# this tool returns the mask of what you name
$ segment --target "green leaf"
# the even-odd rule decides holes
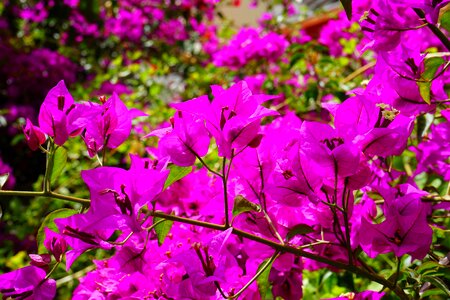
[[[423,263],[417,268],[417,273],[421,274],[425,274],[431,270],[432,271],[436,271],[439,267],[440,265],[436,262],[432,261],[428,261]]]
[[[440,23],[441,27],[448,31],[450,31],[450,9],[448,9],[442,14],[439,21],[440,21]]]
[[[188,167],[181,167],[176,165],[173,165],[169,166],[170,173],[164,185],[164,188],[166,188],[175,182],[181,179],[189,174],[192,170],[192,166]]]
[[[62,147],[58,147],[55,152],[54,155],[54,160],[52,172],[50,177],[51,183],[55,183],[57,179],[58,179],[65,167],[67,162],[67,157],[68,157],[66,149]]]
[[[294,54],[293,54],[291,59],[290,61],[289,68],[291,68],[299,61],[304,58],[304,53],[302,52],[298,52]]]
[[[348,20],[351,20],[352,16],[352,0],[340,0],[341,4],[342,4],[347,16]]]
[[[441,57],[431,57],[427,59],[424,61],[425,69],[423,73],[422,74],[422,78],[425,79],[432,80],[435,75],[435,74],[439,67],[445,63],[445,60]]]
[[[77,213],[77,211],[72,209],[62,208],[64,209],[59,209],[52,212],[45,217],[38,231],[36,239],[37,241],[38,249],[38,253],[40,254],[47,253],[47,251],[44,245],[45,235],[45,231],[43,230],[47,227],[52,230],[56,232],[58,232],[57,226],[54,222],[55,219],[60,218],[66,218],[71,216]]]
[[[257,282],[259,292],[262,300],[269,300],[274,299],[271,289],[272,285],[269,281],[269,276],[273,263],[272,261],[267,267],[260,275],[256,280]],[[258,268],[258,272],[270,261],[270,257],[261,263]]]
[[[425,70],[421,75],[421,79],[417,83],[419,90],[420,94],[426,103],[430,105],[431,99],[431,83],[438,69],[441,65],[445,63],[444,59],[440,57],[432,57],[425,60],[424,64]]]
[[[417,118],[417,135],[419,142],[422,141],[423,137],[430,127],[433,122],[434,118],[434,115],[430,114],[427,114],[423,115],[419,115]]]
[[[9,173],[5,173],[5,174],[0,175],[0,190],[2,189],[8,179],[9,175]]]
[[[423,279],[423,281],[427,281],[431,283],[431,284],[445,292],[448,295],[446,296],[450,296],[450,290],[447,286],[443,280],[437,277],[431,276],[424,276]]]
[[[431,102],[431,82],[417,82],[419,89],[420,94],[425,102],[428,104],[432,103]]]
[[[422,299],[427,297],[441,295],[445,295],[445,292],[440,289],[436,288],[435,289],[431,289],[427,290],[420,294],[421,298]]]
[[[261,211],[261,207],[259,205],[252,202],[248,200],[241,195],[237,195],[234,200],[234,204],[232,212],[233,218],[241,213],[249,211],[255,211],[259,212]]]
[[[354,38],[353,38],[349,40],[343,38],[339,40],[339,42],[343,47],[343,52],[350,55],[354,53],[358,44],[358,39]],[[345,67],[346,66],[349,64],[350,59],[347,57],[342,56],[344,57],[339,57],[339,60],[343,60],[343,62],[341,62],[341,66]]]
[[[290,240],[297,235],[304,235],[309,233],[314,232],[314,229],[310,226],[306,224],[299,224],[295,226],[287,233],[286,239],[289,241]]]
[[[154,227],[155,232],[157,235],[158,241],[158,245],[161,246],[163,244],[166,237],[170,231],[171,228],[174,222],[170,220],[165,220]],[[163,220],[163,218],[155,217],[154,216],[153,223],[153,224],[157,223],[159,221]]]

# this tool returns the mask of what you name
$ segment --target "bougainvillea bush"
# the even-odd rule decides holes
[[[143,105],[134,106],[123,100],[133,89],[105,83],[104,90],[85,98],[77,97],[67,81],[60,80],[50,88],[39,107],[37,116],[24,119],[21,136],[30,149],[45,157],[45,167],[33,190],[14,189],[13,171],[7,163],[0,163],[0,198],[15,204],[25,198],[45,203],[46,217],[40,220],[33,246],[25,256],[11,255],[10,268],[0,275],[0,292],[4,298],[31,299],[73,298],[80,299],[445,299],[450,297],[449,179],[450,111],[448,106],[450,1],[342,1],[345,10],[326,25],[318,39],[281,30],[265,15],[258,28],[241,28],[220,45],[202,44],[208,56],[203,63],[204,70],[213,70],[231,81],[212,83],[209,90],[189,100],[176,97],[161,114],[172,114],[159,125],[148,119],[156,112]],[[170,45],[187,39],[190,35],[178,24],[182,19],[158,23],[165,17],[156,5],[140,6],[141,2],[127,1],[116,18],[106,19],[103,30],[78,21],[81,17],[74,12],[69,19],[80,43],[89,36],[101,39],[109,34],[138,48],[160,38]],[[39,23],[47,19],[46,10],[37,6],[54,4],[39,2],[36,6],[19,11],[23,19]],[[215,1],[181,1],[178,6],[203,10],[215,5]],[[145,152],[126,146],[132,138]],[[64,1],[64,6],[81,8],[76,1]],[[12,231],[2,236],[2,242],[16,237]],[[192,81],[188,74],[180,80]],[[68,203],[63,208],[53,203]],[[295,8],[288,5],[288,15]]]

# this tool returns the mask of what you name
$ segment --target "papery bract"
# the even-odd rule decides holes
[[[253,95],[244,81],[242,81],[225,90],[217,86],[212,86],[212,89],[214,98],[211,104],[206,97],[201,97],[185,102],[172,105],[178,110],[193,113],[205,120],[207,129],[216,140],[219,152],[219,156],[230,158],[232,149],[239,149],[250,145],[253,140],[257,138],[260,127],[260,122],[263,117],[277,115],[275,111],[268,109],[261,105],[265,101],[275,98],[277,96],[259,95]]]
[[[56,281],[52,279],[46,279],[46,272],[40,268],[35,266],[28,266],[8,273],[0,274],[0,292],[3,296],[7,297],[25,299],[45,300],[54,298],[56,293]]]
[[[182,268],[187,276],[179,277],[177,281],[170,280],[166,277],[162,279],[166,282],[168,295],[175,298],[194,297],[208,298],[216,294],[216,287],[213,281],[225,281],[224,272],[226,270],[225,261],[228,265],[231,261],[231,257],[226,248],[226,244],[231,234],[231,228],[214,236],[208,243],[203,246],[200,244],[194,244],[192,249],[181,253],[161,265],[166,268],[178,266]]]
[[[132,167],[127,171],[119,168],[109,167],[103,167],[82,172],[82,177],[91,192],[91,209],[85,214],[78,214],[65,219],[58,219],[56,222],[60,231],[72,249],[66,253],[68,269],[72,262],[82,253],[89,249],[98,248],[110,249],[113,245],[107,241],[115,230],[125,231],[129,230],[138,232],[142,230],[142,221],[139,215],[139,210],[145,205],[151,203],[162,190],[168,174],[168,170],[155,170],[145,163],[141,164],[138,157],[134,157]]]
[[[55,258],[55,260],[59,262],[61,260],[62,254],[64,254],[65,253],[67,248],[67,244],[62,235],[53,231],[49,228],[45,228],[45,236],[44,245]]]
[[[408,116],[415,116],[421,113],[433,111],[436,107],[436,103],[447,98],[444,88],[444,83],[441,77],[434,78],[430,85],[430,103],[425,102],[420,92],[418,83],[425,81],[422,76],[425,71],[425,54],[421,54],[419,49],[409,46],[401,45],[390,51],[380,53],[375,68],[375,73],[366,90],[366,96],[372,95],[375,98],[380,98],[379,102],[389,104],[403,115]]]
[[[394,0],[393,2],[404,5],[406,5],[424,10],[425,14],[427,18],[427,21],[431,22],[435,24],[438,22],[439,14],[440,9],[446,6],[450,1],[448,0],[407,0],[409,1],[401,0]]]
[[[274,261],[270,274],[269,279],[272,284],[273,282],[273,297],[281,297],[284,299],[301,299],[303,294],[302,289],[302,264],[301,259],[297,258],[291,254],[283,254]]]
[[[31,258],[30,265],[34,266],[47,270],[47,268],[51,262],[51,255],[49,254],[29,254],[30,260]]]
[[[31,150],[36,151],[39,147],[39,146],[46,142],[46,138],[45,133],[38,127],[33,125],[29,119],[27,117],[26,124],[23,129],[26,141]]]
[[[338,134],[342,136],[345,140],[349,140],[359,148],[361,152],[370,157],[377,155],[381,156],[398,155],[405,149],[408,138],[412,131],[413,127],[413,118],[402,115],[395,108],[383,103],[377,103],[370,99],[368,95],[359,95],[346,100],[336,111],[335,120],[335,124]]]
[[[420,25],[419,19],[412,9],[403,5],[396,4],[395,1],[381,0],[372,1],[370,10],[361,17],[360,21],[362,30],[367,36],[369,41],[364,48],[371,48],[377,51],[388,51],[396,47],[401,42],[404,32]]]
[[[60,146],[63,145],[70,135],[75,132],[69,132],[67,118],[71,111],[75,106],[73,98],[66,87],[64,81],[60,81],[55,87],[50,90],[40,108],[39,117],[39,126],[43,132],[54,138],[56,144]]]
[[[413,189],[408,189],[406,194],[399,198],[395,198],[391,200],[387,199],[384,208],[384,213],[386,220],[379,224],[372,224],[371,221],[364,217],[361,220],[361,230],[366,233],[360,236],[360,243],[362,248],[369,256],[373,258],[382,253],[394,252],[395,255],[399,257],[405,254],[411,255],[413,259],[422,259],[429,251],[432,240],[432,230],[427,221],[427,216],[430,209],[429,205],[421,202],[420,197],[424,194],[415,192]]]
[[[300,150],[306,159],[310,159],[319,168],[316,172],[323,174],[324,177],[346,177],[355,174],[358,168],[360,159],[360,150],[350,141],[345,140],[330,126],[326,124],[307,122],[303,122],[301,129],[301,139]]]
[[[96,110],[96,112],[86,124],[86,128],[83,134],[84,139],[91,157],[95,155],[99,151],[106,147],[113,149],[118,147],[126,140],[130,133],[131,129],[131,122],[133,117],[146,115],[136,110],[128,110],[115,92],[103,105],[93,105],[92,109]]]
[[[114,246],[107,241],[114,232],[116,228],[120,229],[120,224],[123,222],[120,217],[115,215],[109,216],[95,215],[93,212],[89,211],[87,213],[74,215],[64,219],[55,219],[55,222],[65,241],[73,249],[66,251],[66,269],[69,270],[74,261],[83,253],[88,250],[97,248],[110,249]]]
[[[210,141],[210,139],[203,120],[196,117],[189,113],[183,113],[180,111],[175,114],[173,119],[171,120],[172,128],[165,128],[156,130],[150,133],[148,136],[154,135],[161,138],[158,145],[160,152],[163,156],[168,156],[173,163],[179,166],[190,166],[194,164],[197,156],[202,157],[206,155]]]

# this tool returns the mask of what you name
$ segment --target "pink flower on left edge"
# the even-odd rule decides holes
[[[63,145],[70,135],[76,135],[77,128],[71,128],[68,121],[70,113],[72,112],[75,107],[74,100],[73,98],[67,89],[63,80],[61,80],[57,85],[50,90],[41,106],[38,119],[39,121],[39,126],[43,132],[54,138],[55,143],[60,146]]]
[[[46,141],[46,137],[44,132],[38,127],[33,125],[31,121],[27,118],[26,124],[25,125],[23,129],[26,141],[31,150],[35,151],[36,150]]]
[[[0,275],[0,294],[6,298],[23,299],[33,299],[37,300],[54,299],[56,292],[56,281],[52,279],[46,279],[46,272],[40,268],[35,266],[29,266],[7,273]]]
[[[142,214],[141,208],[146,205],[150,205],[162,191],[169,174],[168,170],[155,167],[136,156],[131,156],[132,164],[129,170],[113,167],[102,167],[81,172],[81,176],[90,191],[91,207],[87,213],[78,214],[65,218],[54,220],[62,237],[72,249],[66,252],[66,268],[69,269],[78,256],[90,249],[102,248],[108,250],[115,246],[108,242],[115,230],[120,230],[125,237],[129,232],[139,232],[143,230],[142,226],[148,226],[148,224],[143,225],[145,214]],[[54,245],[50,244],[53,248],[52,252],[56,257],[55,248],[59,254],[63,252],[57,248],[57,239]],[[119,240],[124,238],[120,236]]]

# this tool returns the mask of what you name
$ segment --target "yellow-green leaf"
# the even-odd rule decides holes
[[[241,195],[237,195],[234,200],[234,204],[232,212],[232,214],[234,217],[240,214],[241,213],[249,211],[257,211],[257,212],[261,211],[261,209],[259,205],[252,202],[248,200]]]
[[[445,63],[444,59],[440,57],[432,57],[425,60],[424,65],[425,68],[423,73],[421,75],[421,79],[417,83],[419,90],[420,94],[425,102],[430,105],[431,101],[431,84],[437,71],[441,65]]]
[[[262,300],[269,300],[274,299],[273,296],[271,289],[272,289],[272,285],[269,280],[269,278],[270,272],[273,264],[273,260],[256,280],[257,282],[258,289]],[[264,260],[258,267],[258,272],[270,261],[270,257],[269,259]]]
[[[54,211],[47,215],[44,219],[38,231],[36,239],[37,240],[38,250],[38,254],[42,254],[47,252],[47,251],[44,245],[45,235],[45,228],[47,227],[52,230],[56,232],[58,232],[57,226],[54,222],[55,219],[62,218],[66,218],[71,216],[77,213],[77,211],[72,209],[63,208]]]
[[[440,21],[440,23],[441,27],[448,31],[450,31],[450,9],[448,9],[442,14],[439,21]]]
[[[426,103],[429,104],[431,103],[431,82],[418,82],[419,91],[421,96]]]
[[[286,239],[289,241],[290,240],[297,235],[304,235],[309,233],[314,232],[314,229],[310,226],[306,224],[299,224],[295,226],[287,233]]]
[[[157,236],[158,241],[158,245],[161,246],[163,244],[166,237],[170,231],[171,228],[174,222],[170,220],[166,220],[158,224],[154,227],[155,232]],[[153,220],[153,224],[157,223],[159,221],[163,220],[162,218],[156,217]]]
[[[166,188],[175,182],[179,180],[188,175],[192,171],[192,167],[181,167],[176,165],[172,165],[170,166],[169,167],[170,173],[164,185],[164,188]]]
[[[53,167],[50,179],[51,183],[55,183],[57,179],[58,179],[65,167],[67,162],[67,157],[68,157],[66,149],[62,147],[58,147],[55,152],[54,154],[54,158]]]

